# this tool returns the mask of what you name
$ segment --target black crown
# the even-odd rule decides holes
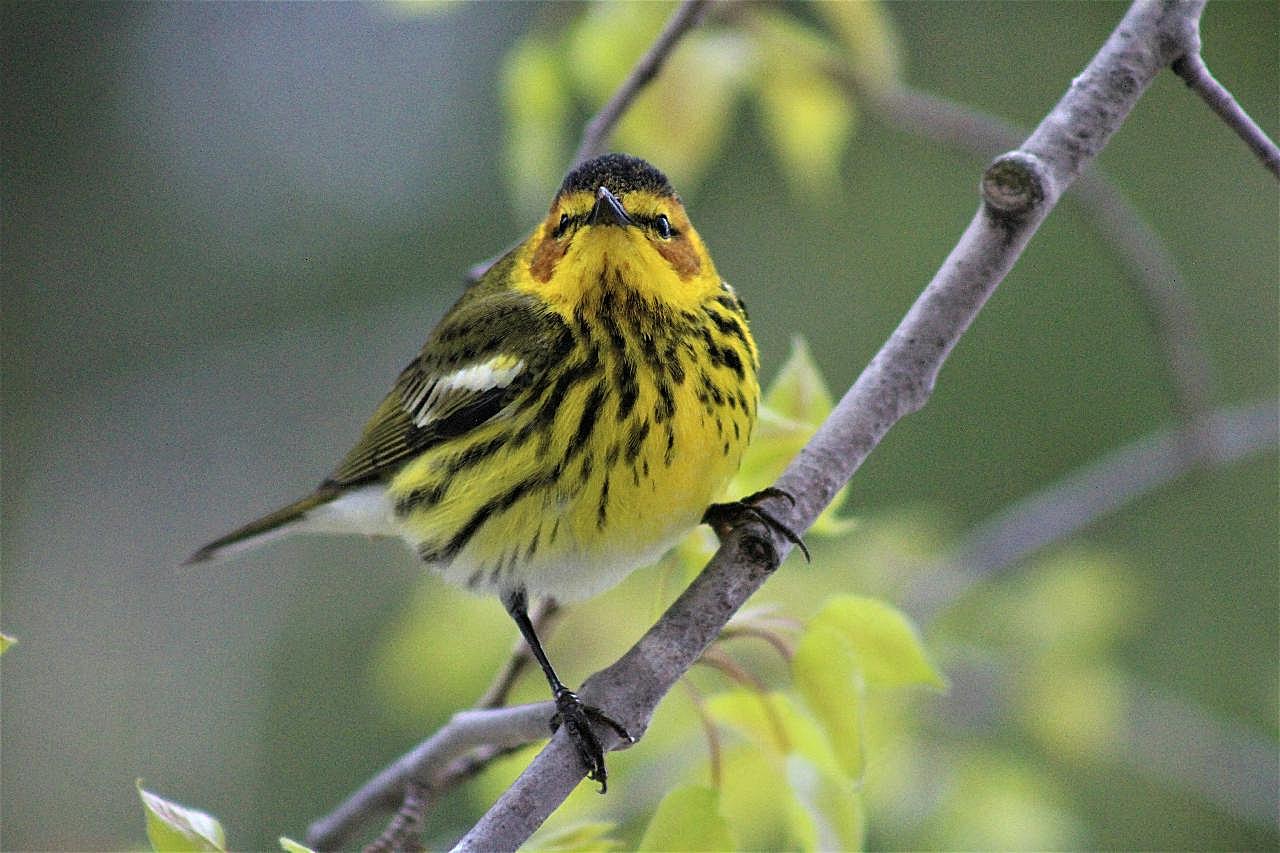
[[[617,196],[636,191],[648,191],[660,196],[675,197],[674,190],[663,173],[642,159],[619,153],[610,153],[587,161],[572,170],[566,177],[559,191],[558,197],[570,192],[584,191],[593,193],[602,185]]]

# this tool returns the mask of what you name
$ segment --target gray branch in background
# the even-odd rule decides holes
[[[1071,536],[1095,520],[1118,511],[1126,505],[1181,476],[1191,474],[1201,466],[1224,466],[1252,455],[1275,450],[1280,442],[1280,401],[1271,399],[1253,404],[1228,408],[1213,413],[1206,421],[1202,454],[1192,458],[1183,452],[1188,430],[1201,428],[1192,424],[1147,435],[1069,473],[1066,477],[1008,507],[970,531],[948,557],[915,573],[919,579],[907,592],[902,606],[922,624],[932,621],[974,585],[995,576],[1048,545]]]
[[[1060,197],[1117,130],[1158,72],[1188,51],[1205,0],[1179,2],[1135,1],[1094,59],[1022,147],[997,159],[984,174],[981,206],[955,248],[886,343],[777,484],[796,498],[794,507],[773,499],[768,509],[797,530],[807,529],[894,423],[925,405],[943,362]],[[764,525],[751,522],[728,535],[710,563],[643,638],[616,663],[587,680],[581,693],[586,701],[604,708],[635,735],[642,735],[657,704],[743,604],[764,583],[791,545]],[[577,786],[586,771],[564,732],[557,734],[455,849],[465,851],[516,850]],[[606,746],[618,747],[618,738],[604,731]]]

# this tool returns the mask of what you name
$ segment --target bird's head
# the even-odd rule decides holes
[[[665,175],[642,159],[620,154],[608,154],[583,163],[568,174],[554,199],[547,217],[527,241],[519,263],[528,274],[523,283],[550,301],[573,306],[609,287],[627,288],[642,296],[679,308],[697,305],[710,292],[720,288],[720,279],[706,249]]]

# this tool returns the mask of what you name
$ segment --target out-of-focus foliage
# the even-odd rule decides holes
[[[671,789],[660,801],[638,845],[638,850],[669,851],[719,851],[739,849],[732,836],[731,828],[721,813],[719,805],[720,792],[713,788],[699,785],[683,785]]]
[[[764,394],[753,439],[739,471],[729,488],[729,493],[736,495],[752,494],[774,483],[790,461],[808,441],[833,408],[831,394],[812,357],[804,338],[798,335],[793,337],[789,356]],[[847,490],[840,490],[810,530],[820,535],[835,535],[852,529],[856,522],[839,514]]]
[[[655,81],[644,90],[616,128],[611,145],[657,161],[679,187],[694,188],[709,163],[721,152],[742,100],[753,103],[784,174],[798,196],[834,187],[857,113],[853,100],[831,77],[826,66],[842,57],[847,44],[852,67],[880,86],[898,74],[896,38],[880,4],[868,2],[823,11],[839,41],[793,16],[749,7],[722,7],[725,21],[714,14],[680,43]],[[509,127],[506,162],[511,187],[526,213],[536,215],[545,205],[547,178],[561,172],[577,138],[563,117],[575,108],[594,111],[611,96],[655,38],[675,8],[675,3],[596,3],[584,6],[567,28],[533,28],[512,51],[504,73],[504,91]]]
[[[2,654],[12,645],[16,644],[17,640],[14,638],[0,633],[0,654]]]
[[[534,834],[521,849],[531,853],[561,853],[609,853],[623,848],[621,842],[611,836],[615,826],[608,822],[599,821],[563,825],[552,831],[540,831]]]

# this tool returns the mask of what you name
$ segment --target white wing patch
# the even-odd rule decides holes
[[[514,356],[503,354],[423,383],[419,387],[406,389],[405,405],[414,425],[424,427],[455,407],[447,404],[458,397],[508,387],[526,367],[525,361]]]

